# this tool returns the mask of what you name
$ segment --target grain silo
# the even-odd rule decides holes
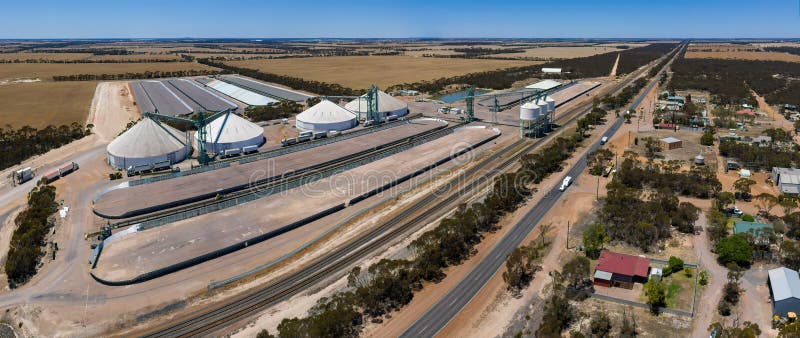
[[[206,139],[205,150],[219,154],[231,149],[242,151],[245,147],[249,149],[253,147],[257,148],[264,144],[265,140],[263,128],[233,113],[229,113],[215,119],[204,127],[206,134]],[[197,138],[195,133],[195,141],[198,142]]]
[[[339,131],[349,129],[353,127],[357,124],[357,115],[354,113],[328,100],[323,100],[296,116],[296,128],[306,131]]]
[[[168,161],[170,166],[187,158],[192,151],[187,135],[183,132],[164,124],[159,123],[149,118],[144,118],[111,142],[107,147],[108,162],[114,169],[126,169],[139,166],[150,166],[158,164],[162,166]]]
[[[520,106],[520,128],[521,136],[525,136],[529,134],[535,125],[542,114],[542,111],[540,106],[534,102],[527,102]]]
[[[408,104],[382,91],[378,90],[377,92],[378,106],[378,110],[377,115],[382,119],[392,115],[400,117],[408,114]],[[367,119],[368,104],[365,96],[362,96],[344,105],[347,109],[358,114],[359,119]]]

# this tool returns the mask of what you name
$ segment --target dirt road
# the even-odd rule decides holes
[[[703,233],[692,237],[694,252],[699,261],[699,265],[708,272],[709,278],[709,284],[705,287],[706,291],[698,301],[695,306],[696,310],[693,325],[692,337],[708,337],[708,326],[715,320],[716,307],[722,294],[723,287],[727,281],[727,269],[717,263],[715,255],[711,251],[711,244],[707,234],[707,227],[706,212],[702,211],[695,225],[703,228]]]

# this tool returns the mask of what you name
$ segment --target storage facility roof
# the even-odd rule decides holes
[[[113,155],[121,157],[138,158],[157,156],[174,152],[186,147],[183,138],[184,133],[167,125],[158,123],[148,118],[144,118],[111,142],[107,147],[107,151]]]
[[[249,121],[235,114],[232,113],[227,115],[227,121],[225,115],[215,119],[205,127],[207,134],[207,142],[224,143],[233,143],[252,139],[263,135],[264,129],[256,124]]]
[[[266,105],[270,103],[277,102],[277,100],[261,95],[234,85],[217,80],[210,80],[206,85],[230,97],[249,105]]]
[[[408,105],[403,101],[393,97],[385,92],[378,90],[378,112],[388,112],[400,110],[408,108]],[[346,104],[345,107],[349,110],[355,112],[364,113],[368,111],[366,96],[364,95]]]
[[[317,124],[318,123],[335,123],[354,120],[357,117],[356,114],[328,100],[323,100],[296,116],[296,120]]]
[[[682,141],[678,139],[673,137],[668,137],[660,139],[660,141],[670,144],[673,143],[681,142]]]
[[[595,270],[599,270],[627,276],[632,276],[647,277],[648,275],[649,259],[642,257],[617,253],[603,250],[601,253]]]
[[[798,272],[784,267],[768,270],[769,281],[775,301],[778,301],[790,298],[800,299],[800,276],[798,276]]]
[[[526,88],[531,89],[537,89],[548,90],[562,85],[562,83],[554,80],[548,79],[526,86]]]

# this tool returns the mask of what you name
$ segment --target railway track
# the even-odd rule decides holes
[[[205,200],[129,218],[109,225],[113,230],[137,224],[147,227],[156,226],[162,220],[170,223],[176,221],[223,209],[240,203],[234,203],[238,201],[248,201],[284,191],[302,184],[309,183],[375,160],[394,154],[447,135],[465,124],[461,122],[439,129],[432,130],[401,140],[335,160],[294,171],[259,182],[236,192],[229,193],[212,200]]]
[[[148,337],[183,337],[211,335],[233,324],[246,319],[273,305],[288,298],[357,262],[373,252],[412,230],[425,224],[426,220],[441,213],[464,196],[471,192],[481,188],[475,184],[462,184],[474,176],[490,178],[483,182],[492,182],[491,178],[511,168],[524,155],[554,138],[559,133],[551,133],[545,137],[532,142],[522,139],[492,154],[447,183],[378,227],[342,246],[298,271],[263,287],[235,297],[210,310],[199,310],[166,324],[154,328],[139,336]],[[573,108],[568,113],[557,118],[556,122],[562,125],[567,125],[581,116],[592,108],[592,102],[588,101]],[[608,92],[615,93],[631,83],[650,67],[646,67],[629,76],[629,78],[613,86]],[[485,172],[481,172],[498,160],[502,161]]]

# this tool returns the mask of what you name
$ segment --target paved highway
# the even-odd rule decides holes
[[[492,250],[472,271],[427,311],[400,336],[403,337],[432,337],[443,328],[461,311],[503,265],[507,257],[515,248],[519,247],[524,239],[542,219],[558,200],[561,192],[555,186],[510,230]],[[575,180],[583,172],[587,165],[585,157],[581,157],[577,163],[562,177],[571,176]],[[640,95],[634,101],[628,109],[634,111],[652,88],[656,85],[660,76],[657,75]],[[615,120],[613,124],[604,136],[611,137],[620,127],[625,120],[621,117]],[[589,151],[594,151],[600,147],[599,140],[589,146]]]

